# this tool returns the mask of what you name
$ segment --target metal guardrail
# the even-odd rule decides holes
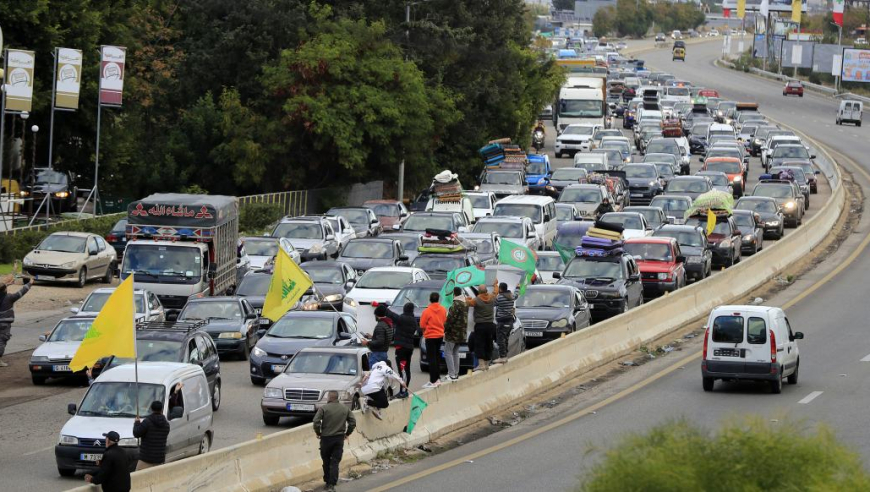
[[[64,225],[78,222],[91,220],[98,218],[117,216],[119,219],[126,215],[126,211],[120,213],[110,214],[94,217],[88,217],[80,219],[73,219],[41,224],[36,224],[29,226],[15,228],[4,231],[0,231],[0,236],[14,236],[14,235],[32,231],[39,231]]]

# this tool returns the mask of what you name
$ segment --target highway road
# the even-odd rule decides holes
[[[700,340],[678,352],[631,371],[609,383],[610,387],[578,403],[561,406],[558,410],[428,459],[368,476],[342,487],[347,490],[386,490],[400,485],[418,491],[461,490],[472,486],[477,490],[569,490],[576,487],[579,477],[600,459],[602,451],[629,432],[642,431],[671,419],[684,418],[714,429],[724,419],[757,414],[775,422],[791,416],[808,424],[824,423],[832,427],[840,438],[860,452],[866,464],[870,464],[870,427],[865,425],[870,385],[870,341],[866,334],[866,320],[870,314],[866,301],[866,277],[870,256],[860,253],[870,240],[866,214],[851,236],[826,262],[765,303],[785,307],[793,328],[807,334],[802,343],[800,381],[796,386],[786,386],[781,395],[771,395],[763,384],[717,382],[715,393],[702,392],[699,362]],[[672,62],[669,51],[656,51],[639,56],[656,69],[668,71],[695,84],[718,89],[727,99],[759,102],[764,114],[790,125],[845,155],[839,159],[844,166],[863,161],[870,150],[867,129],[834,126],[835,101],[809,93],[803,99],[781,97],[782,85],[712,65],[722,45],[715,43],[689,46],[687,63]],[[858,183],[867,187],[869,174],[855,173]]]

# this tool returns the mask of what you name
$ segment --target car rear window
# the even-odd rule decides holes
[[[712,330],[712,341],[720,343],[743,343],[744,319],[742,316],[733,316],[719,316],[714,320]]]
[[[754,317],[750,317],[747,324],[747,340],[749,344],[765,344],[767,340],[767,329],[766,324],[763,318]]]

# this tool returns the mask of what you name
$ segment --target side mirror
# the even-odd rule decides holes
[[[804,334],[801,332],[795,332],[793,336],[794,339],[796,340],[800,339],[804,339]]]
[[[88,252],[89,256],[96,256],[98,253],[98,251],[93,250],[89,250]]]
[[[681,255],[678,255],[676,258],[676,262],[679,263],[685,263],[686,259],[685,256]]]
[[[335,236],[332,234],[330,234],[326,236],[326,240],[329,241],[335,240]]]
[[[166,317],[167,321],[177,321],[179,313],[177,312],[170,312],[166,314]]]
[[[38,339],[40,340],[38,341],[45,342],[48,338],[48,336],[44,334],[43,335],[39,335]]]
[[[407,217],[409,214],[406,212],[401,212],[399,216],[400,218],[405,217]]]
[[[406,255],[402,255],[398,257],[398,260],[401,261],[405,262],[409,260],[409,257]]]
[[[815,154],[811,154],[810,157],[810,159],[816,159],[816,155]]]
[[[401,225],[399,224],[395,224],[391,227],[396,231],[400,231],[401,229]]]
[[[562,276],[560,272],[553,272],[553,275],[552,275],[554,279],[558,279],[562,278]]]
[[[338,334],[339,341],[340,340],[351,340],[352,338],[351,334],[346,332],[342,332]]]
[[[372,219],[371,224],[374,225],[378,224],[380,222],[376,219]]]
[[[667,220],[668,224],[675,224],[676,220],[676,217],[674,216],[667,216]]]
[[[213,279],[215,277],[216,273],[217,267],[215,263],[211,263],[208,265],[207,274],[209,279]]]
[[[67,413],[71,415],[75,415],[77,410],[77,405],[74,403],[69,403],[67,407]]]
[[[169,421],[174,420],[182,418],[184,414],[184,410],[183,407],[179,406],[175,406],[170,410],[169,415]]]
[[[235,291],[235,286],[229,286],[226,291],[226,295],[230,296],[234,295]]]
[[[349,280],[344,284],[345,290],[349,290],[353,288],[355,284],[355,281],[353,280]]]
[[[249,313],[246,317],[246,319],[253,320],[257,319],[259,317],[254,313]]]
[[[822,173],[818,170],[815,170],[814,173],[815,175],[819,175]]]
[[[468,233],[469,231],[467,227],[465,226],[459,226],[456,230],[460,233]]]
[[[629,278],[630,281],[640,281],[640,276],[635,274],[636,275],[630,275]]]
[[[80,309],[75,307],[71,308],[70,307],[70,312],[74,314],[76,314],[80,312]]]

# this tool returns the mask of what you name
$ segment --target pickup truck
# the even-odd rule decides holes
[[[668,292],[673,292],[687,284],[687,275],[685,267],[685,258],[682,254],[677,240],[671,237],[648,237],[625,240],[624,248],[627,253],[633,256],[641,273],[641,279],[645,298],[653,298]]]

